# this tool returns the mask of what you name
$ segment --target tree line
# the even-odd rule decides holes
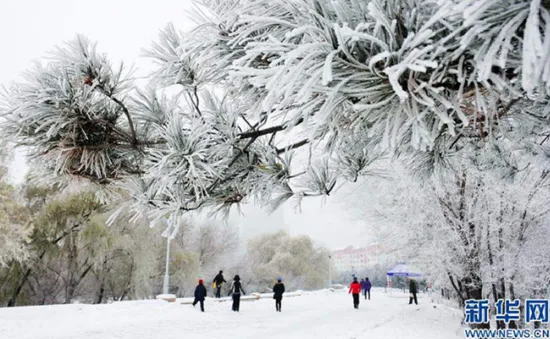
[[[1,187],[2,209],[0,263],[0,306],[42,305],[78,302],[98,304],[115,301],[152,298],[161,293],[166,259],[166,238],[162,236],[163,226],[149,224],[147,220],[131,221],[129,215],[121,215],[112,223],[107,222],[114,209],[102,203],[86,187],[70,190],[51,187],[47,188],[26,184],[21,187],[14,187],[3,181]],[[277,276],[284,276],[290,289],[312,289],[325,287],[328,267],[328,251],[316,245],[307,236],[291,237],[284,233],[260,236],[251,240],[247,247],[242,245],[235,227],[213,219],[198,221],[190,219],[181,225],[179,233],[171,240],[170,257],[170,292],[179,297],[191,296],[198,279],[203,277],[207,282],[221,268],[230,273],[240,274],[251,290],[265,291]]]

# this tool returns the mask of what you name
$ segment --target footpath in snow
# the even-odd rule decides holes
[[[427,295],[421,294],[419,300],[420,305],[408,305],[408,295],[397,291],[386,295],[383,289],[373,289],[371,301],[362,299],[358,310],[353,308],[351,296],[344,292],[321,291],[283,299],[282,313],[276,313],[273,299],[241,302],[241,313],[231,312],[231,302],[214,302],[208,298],[205,304],[206,312],[201,314],[199,305],[195,307],[188,304],[168,303],[160,300],[132,301],[101,305],[86,305],[82,304],[7,308],[0,309],[0,338],[5,339],[138,339],[245,338],[362,338],[375,339],[398,338],[447,339],[464,338],[460,322],[460,311],[431,303]]]

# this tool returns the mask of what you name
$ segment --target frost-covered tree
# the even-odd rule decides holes
[[[48,202],[31,218],[32,232],[29,236],[28,245],[29,258],[19,263],[11,263],[5,276],[6,280],[14,278],[6,293],[7,306],[14,306],[20,301],[21,295],[30,289],[31,294],[41,296],[37,303],[44,303],[48,300],[70,303],[83,279],[90,273],[93,266],[93,258],[90,254],[94,245],[94,239],[87,238],[82,235],[89,229],[91,216],[102,206],[91,192],[55,199]]]
[[[7,181],[8,167],[9,164],[8,159],[9,153],[8,149],[4,143],[0,141],[0,270],[13,262],[20,262],[24,260],[28,257],[28,251],[27,246],[32,229],[30,222],[30,215],[29,211],[18,196],[18,190]],[[0,287],[2,282],[0,280]]]
[[[272,288],[278,276],[282,276],[288,290],[303,289],[319,289],[327,286],[329,270],[329,251],[322,247],[315,245],[311,238],[304,236],[293,237],[282,231],[277,233],[262,235],[250,240],[247,249],[246,263],[251,276],[243,277],[252,285],[256,287],[261,291]]]
[[[171,264],[171,275],[174,282],[174,293],[179,296],[186,296],[193,292],[197,283],[197,279],[201,278],[208,282],[212,280],[219,270],[223,270],[227,273],[228,269],[239,259],[236,252],[239,242],[238,231],[231,225],[222,223],[216,220],[188,220],[181,227],[179,232],[173,241],[171,251],[174,258]]]
[[[103,185],[123,185],[139,203],[132,206],[137,213],[143,211],[143,204],[154,209],[159,217],[167,213],[178,214],[201,208],[224,208],[252,197],[274,207],[292,197],[331,194],[339,179],[357,180],[379,154],[390,152],[397,155],[417,153],[423,169],[437,168],[448,155],[470,144],[489,150],[494,140],[506,140],[518,151],[541,155],[549,154],[547,145],[550,86],[550,3],[546,0],[441,0],[374,0],[370,1],[288,0],[263,1],[243,0],[204,0],[197,6],[203,22],[193,31],[183,35],[171,26],[163,31],[158,42],[146,53],[158,63],[148,88],[138,90],[132,76],[121,67],[115,67],[83,36],[56,50],[46,64],[38,64],[28,73],[25,81],[14,86],[5,96],[3,133],[25,146],[35,161],[52,173],[89,179]],[[308,161],[297,162],[294,155],[297,148],[310,154]],[[179,95],[167,96],[160,88],[179,88]]]
[[[162,237],[163,230],[142,220],[137,223],[130,222],[131,213],[123,213],[115,220],[107,224],[113,209],[101,204],[90,191],[80,190],[71,193],[28,185],[23,190],[26,204],[21,207],[32,211],[29,215],[29,231],[24,243],[25,256],[21,255],[6,262],[5,266],[0,267],[0,306],[59,304],[77,301],[84,303],[101,303],[131,299],[150,299],[161,292],[166,260],[166,238]],[[232,258],[232,252],[236,246],[237,237],[233,228],[210,221],[204,224],[188,222],[180,228],[181,232],[171,242],[170,283],[171,291],[181,297],[192,295],[198,279],[211,277]],[[12,236],[11,242],[19,239]],[[10,232],[1,236],[11,236]],[[7,251],[11,246],[0,250]]]
[[[4,182],[0,182],[0,267],[7,266],[12,260],[19,261],[25,260],[28,254],[27,245],[32,228],[29,222],[29,211],[18,201],[17,192],[12,186]]]
[[[515,174],[515,178],[502,177],[500,173],[477,169],[472,164],[486,157],[483,153],[472,158],[465,154],[452,160],[452,170],[447,170],[421,183],[416,182],[400,170],[394,180],[369,184],[369,189],[384,193],[377,201],[367,198],[365,213],[374,216],[372,225],[380,227],[378,234],[398,257],[415,263],[423,269],[427,278],[437,286],[453,289],[462,307],[466,299],[476,299],[489,298],[494,301],[501,298],[522,299],[547,296],[550,279],[540,264],[550,255],[550,250],[543,244],[549,241],[550,211],[546,205],[550,195],[550,178],[548,170],[525,170]]]

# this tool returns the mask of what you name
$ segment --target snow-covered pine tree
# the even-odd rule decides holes
[[[149,88],[139,91],[131,77],[120,68],[113,68],[105,55],[98,53],[94,45],[81,36],[55,52],[46,65],[38,65],[28,73],[27,80],[11,89],[5,97],[3,133],[29,148],[30,154],[52,173],[86,178],[103,185],[123,185],[138,202],[131,205],[139,213],[145,204],[162,214],[176,214],[207,207],[220,209],[252,197],[276,207],[289,198],[330,194],[340,178],[355,180],[366,173],[376,154],[392,153],[398,155],[417,153],[423,168],[437,168],[449,154],[473,144],[478,151],[501,139],[530,154],[550,154],[547,150],[550,85],[550,6],[548,1],[494,0],[384,0],[362,1],[294,0],[255,1],[251,0],[206,0],[196,5],[203,23],[186,35],[169,26],[147,54],[159,63]],[[163,95],[161,89],[175,85],[182,93],[174,98]],[[296,161],[296,149],[309,153],[309,161]]]

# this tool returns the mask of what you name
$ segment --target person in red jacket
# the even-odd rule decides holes
[[[353,281],[350,285],[349,291],[348,294],[351,293],[353,297],[354,308],[358,309],[359,305],[360,296],[361,290],[361,284],[358,282],[356,276],[355,278],[354,276]]]

